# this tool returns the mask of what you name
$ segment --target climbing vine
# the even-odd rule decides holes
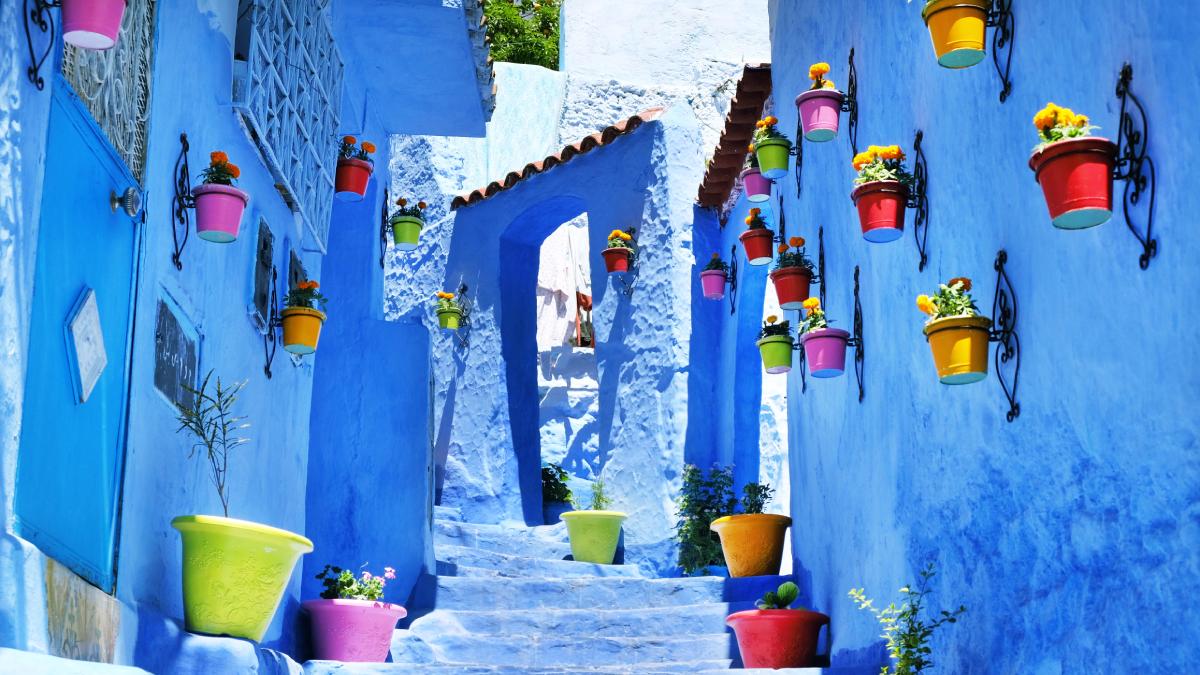
[[[537,65],[556,71],[559,66],[559,23],[561,0],[488,0],[484,6],[484,13],[487,18],[492,57],[498,61]]]

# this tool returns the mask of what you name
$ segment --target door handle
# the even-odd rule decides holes
[[[110,191],[110,208],[114,214],[119,209],[123,210],[131,218],[136,217],[141,210],[142,206],[142,195],[135,187],[129,187],[123,193],[118,194],[114,191]]]

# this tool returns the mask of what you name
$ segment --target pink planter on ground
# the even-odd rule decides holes
[[[756,168],[748,168],[743,171],[741,175],[747,200],[751,202],[763,202],[770,200],[772,182],[761,174],[760,170]]]
[[[727,275],[723,270],[703,270],[700,275],[703,295],[706,299],[713,300],[723,300],[725,293],[725,287],[727,280]]]
[[[815,378],[831,378],[844,374],[847,345],[847,341],[850,335],[847,331],[834,328],[823,328],[803,334],[800,339],[805,351],[805,358],[810,374]]]
[[[841,106],[844,98],[842,92],[832,89],[819,89],[803,92],[795,99],[804,137],[809,142],[827,142],[836,138],[839,127]]]
[[[249,200],[249,195],[233,186],[209,183],[194,188],[193,193],[196,205],[196,230],[199,237],[207,241],[218,243],[229,243],[236,240],[244,210]]]
[[[66,43],[80,48],[92,50],[106,50],[113,47],[117,40],[126,6],[126,0],[64,0],[62,8],[63,38]]]
[[[316,659],[349,662],[384,662],[388,655],[392,637],[397,621],[406,616],[407,612],[403,606],[378,601],[343,599],[321,599],[303,602],[302,607],[310,614],[313,650]]]

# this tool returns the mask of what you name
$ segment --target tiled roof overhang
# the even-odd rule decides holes
[[[722,209],[740,177],[748,147],[752,139],[756,123],[761,117],[764,106],[771,93],[771,64],[748,64],[744,68],[726,118],[724,131],[713,155],[699,190],[698,203],[703,206]]]

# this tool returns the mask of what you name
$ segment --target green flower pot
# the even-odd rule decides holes
[[[300,556],[314,550],[310,539],[288,531],[252,522],[216,516],[192,515],[176,517],[170,524],[181,533],[183,549],[183,593],[187,631],[217,635],[225,635],[261,641],[274,615]]]
[[[398,250],[413,250],[417,247],[421,231],[425,223],[419,218],[411,216],[395,216],[390,221],[393,233],[393,241]]]
[[[768,139],[756,144],[755,149],[761,175],[773,181],[784,177],[788,174],[791,143],[786,139],[780,138],[776,139]]]
[[[461,323],[462,311],[458,309],[452,309],[448,310],[439,310],[437,313],[440,329],[455,331],[459,329]]]
[[[770,336],[760,339],[756,343],[760,350],[766,372],[776,374],[790,372],[792,365],[793,341],[790,335],[780,335],[778,336]]]
[[[561,514],[561,519],[566,522],[573,557],[575,561],[603,564],[612,564],[620,538],[622,523],[627,517],[626,513],[612,511],[590,510],[572,511]]]

